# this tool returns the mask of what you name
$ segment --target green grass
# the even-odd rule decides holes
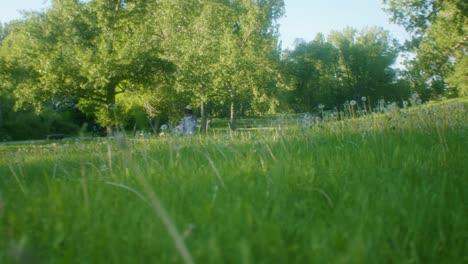
[[[0,146],[0,263],[140,263],[351,263],[467,263],[468,226],[467,135],[466,102],[457,101],[443,106],[428,106],[412,110],[319,124],[310,128],[290,127],[265,130],[213,134],[188,138],[173,137],[144,140],[116,139],[81,140],[39,145]],[[171,226],[176,227],[178,233],[170,233]]]

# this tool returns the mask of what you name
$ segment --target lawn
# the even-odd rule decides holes
[[[223,130],[193,137],[160,137],[136,139],[124,137],[75,140],[32,145],[0,145],[0,263],[468,263],[468,226],[467,101],[457,100],[356,118],[315,123],[310,127],[295,125],[274,127],[269,129],[228,132]]]

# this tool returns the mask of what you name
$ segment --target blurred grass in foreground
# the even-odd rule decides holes
[[[188,138],[170,137],[137,140],[119,137],[113,139],[80,140],[37,145],[0,146],[0,263],[324,263],[463,263],[468,261],[466,250],[468,238],[467,123],[466,102],[457,101],[364,117],[317,123],[308,129],[298,125],[267,130],[235,132],[222,131]]]

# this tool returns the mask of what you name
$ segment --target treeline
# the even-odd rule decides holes
[[[280,112],[315,112],[319,107],[327,109],[340,109],[346,101],[366,98],[368,103],[375,104],[382,98],[399,102],[417,92],[424,101],[439,96],[455,96],[466,93],[462,64],[466,62],[466,56],[459,56],[459,47],[445,53],[445,62],[440,54],[437,60],[427,60],[423,49],[426,38],[431,40],[433,34],[427,27],[418,31],[413,42],[401,45],[383,28],[368,28],[360,31],[350,28],[325,34],[318,34],[312,42],[298,41],[292,50],[282,50],[278,40],[278,19],[285,13],[283,0],[137,1],[123,1],[97,0],[89,1],[63,0],[54,2],[46,12],[26,13],[23,18],[0,27],[0,139],[36,138],[52,132],[73,133],[85,123],[109,127],[122,126],[129,128],[156,128],[180,115],[184,105],[189,104],[197,107],[203,129],[208,117],[227,117],[234,129],[236,117],[246,115],[274,114]],[[412,17],[411,9],[398,1],[386,1],[390,14]],[[415,59],[407,62],[405,70],[395,68],[395,61],[405,49],[416,53]],[[408,29],[416,29],[420,22],[416,21]],[[452,3],[443,3],[452,9]],[[438,20],[431,20],[433,26]],[[437,62],[438,68],[431,64]]]

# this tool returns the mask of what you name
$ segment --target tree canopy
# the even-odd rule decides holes
[[[409,63],[409,73],[414,81],[417,90],[430,96],[448,94],[452,96],[468,94],[467,63],[468,19],[468,3],[463,0],[434,0],[428,1],[424,0],[385,0],[386,10],[391,16],[391,20],[405,27],[408,32],[412,33],[412,41],[407,43],[408,49],[416,55],[414,60]],[[428,84],[427,90],[417,88]]]
[[[33,77],[31,81],[17,88],[18,102],[34,102],[39,109],[44,101],[52,100],[60,103],[66,100],[76,100],[77,106],[86,113],[100,113],[101,122],[107,125],[111,124],[111,114],[108,110],[115,106],[115,99],[117,94],[138,89],[143,85],[147,87],[156,80],[176,70],[175,66],[164,57],[161,47],[162,40],[149,29],[151,25],[143,17],[149,14],[145,5],[137,6],[129,0],[116,6],[114,1],[92,1],[84,3],[69,0],[54,2],[53,7],[44,14],[36,15],[25,21],[13,26],[12,31],[5,40],[7,50],[12,52],[8,59],[19,65],[26,66]]]
[[[352,28],[347,28],[341,32],[335,31],[329,34],[327,41],[321,33],[311,42],[301,42],[296,45],[295,49],[289,52],[286,60],[293,83],[292,99],[291,103],[300,111],[308,111],[317,110],[318,104],[328,108],[340,107],[346,101],[350,100],[361,101],[361,97],[371,98],[376,102],[381,98],[400,101],[409,96],[409,90],[404,88],[402,83],[397,78],[396,72],[393,66],[397,58],[399,45],[391,37],[388,32],[380,28],[371,28],[365,29],[360,32]]]

